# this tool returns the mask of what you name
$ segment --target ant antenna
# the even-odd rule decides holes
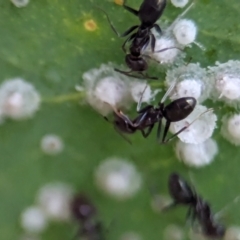
[[[113,106],[107,102],[103,102],[106,104],[110,106],[113,110],[116,115],[125,121],[130,123],[131,121],[130,119],[119,110],[117,109]],[[132,145],[132,142],[117,128],[114,121],[110,121],[106,116],[103,116],[103,117],[105,120],[113,125],[116,132],[118,132],[119,135],[126,141],[131,145]]]
[[[126,141],[131,145],[132,145],[132,142],[123,134],[122,133],[122,132],[117,129],[113,121],[111,121],[105,116],[102,117],[105,119],[105,120],[113,125],[116,132]]]
[[[169,139],[166,140],[162,143],[166,143],[173,139],[175,137],[182,132],[188,128],[197,120],[203,115],[208,112],[215,111],[213,110],[215,109],[211,108],[209,109],[208,109],[202,113],[197,116],[193,121],[186,126],[181,129],[176,133],[172,135]]]
[[[179,20],[181,18],[195,5],[196,0],[195,0],[185,9],[186,10],[182,12],[173,22],[169,28],[170,29],[172,29],[174,26]]]
[[[188,63],[183,64],[186,66],[188,66],[192,60],[194,58],[190,57],[189,58],[187,62]]]
[[[150,59],[151,60],[156,62],[157,63],[161,63],[159,61],[148,55],[144,54],[142,54],[142,56]]]
[[[118,132],[119,135],[126,141],[131,145],[132,145],[132,143],[119,129],[118,131],[118,127],[117,129],[115,125],[114,124],[114,128],[116,132]]]
[[[163,52],[170,49],[177,49],[181,51],[183,51],[183,49],[176,47],[167,47],[169,48],[165,48],[155,51],[154,52],[154,53]]]
[[[108,15],[105,10],[104,10],[101,8],[97,6],[94,7],[97,8],[100,10],[106,15],[107,19],[108,22],[111,28],[115,34],[119,37],[124,37],[128,35],[132,32],[140,26],[138,25],[137,25],[130,27],[127,31],[122,34],[119,33],[114,26],[110,20],[109,16]],[[127,42],[131,37],[126,41],[124,42]]]
[[[148,86],[147,82],[145,86],[145,87],[141,94],[141,96],[138,102],[137,107],[137,113],[141,108],[141,107],[143,96]]]
[[[203,51],[206,51],[206,47],[202,44],[196,41],[192,42]]]
[[[170,86],[167,91],[164,95],[161,101],[161,103],[164,103],[167,97],[169,96],[176,84],[176,81],[174,81]]]
[[[100,10],[106,15],[107,19],[107,21],[108,21],[111,28],[115,34],[119,37],[121,36],[117,31],[111,22],[109,17],[106,11],[101,8],[98,6],[94,6],[94,7],[99,9]]]
[[[139,72],[140,76],[129,74],[133,72],[132,70],[131,70],[127,72],[114,68],[115,71],[123,74],[130,77],[141,79],[145,79],[158,80],[158,78],[156,77],[151,77],[146,74],[144,74],[141,72]]]
[[[227,209],[228,210],[232,205],[233,204],[237,204],[240,200],[240,195],[238,195],[238,196],[234,198],[231,202],[224,206],[220,211],[215,214],[214,215],[215,218],[217,219],[221,218],[222,215],[223,217],[224,211],[225,213]]]
[[[169,48],[165,48],[152,52],[154,53],[163,52],[167,50],[173,49],[177,49],[181,51],[183,51],[183,49],[176,47],[167,47]],[[151,60],[156,62],[157,63],[161,63],[159,61],[152,57],[146,54],[142,54],[142,56],[150,59]]]
[[[130,123],[131,121],[127,115],[126,115],[120,110],[116,108],[107,102],[103,102],[106,104],[110,106],[113,110],[116,115],[127,122]],[[106,119],[108,117],[105,116],[104,118]],[[133,124],[132,126],[134,126]]]

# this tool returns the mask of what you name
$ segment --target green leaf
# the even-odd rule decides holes
[[[88,106],[78,105],[83,96],[75,91],[75,85],[82,83],[82,74],[92,68],[98,68],[102,63],[113,62],[119,64],[124,63],[124,54],[121,49],[123,39],[118,38],[111,30],[104,14],[94,6],[98,6],[105,9],[113,23],[120,32],[137,23],[138,19],[110,0],[99,1],[67,0],[69,1],[51,0],[32,1],[24,8],[16,8],[9,0],[0,1],[0,81],[15,77],[21,77],[32,83],[40,93],[43,99],[41,107],[32,119],[21,121],[7,120],[0,128],[0,194],[1,198],[0,211],[0,230],[2,240],[18,239],[22,232],[19,221],[21,212],[27,207],[34,204],[37,191],[43,185],[49,182],[58,180],[72,184],[77,189],[86,192],[99,209],[100,214],[106,229],[111,221],[115,221],[106,232],[106,238],[117,239],[124,231],[136,231],[145,239],[162,239],[164,229],[170,224],[181,225],[187,234],[189,228],[185,226],[185,209],[176,209],[163,214],[154,213],[150,207],[151,196],[148,189],[153,184],[160,193],[168,194],[167,185],[168,176],[172,171],[177,171],[187,178],[190,171],[193,175],[195,186],[200,194],[210,202],[215,212],[219,211],[239,194],[239,172],[240,166],[239,149],[223,139],[219,132],[219,127],[215,132],[214,137],[219,146],[219,154],[211,165],[201,169],[188,169],[176,159],[173,148],[174,141],[167,145],[158,145],[154,134],[145,140],[139,133],[130,137],[134,145],[128,145],[101,116]],[[197,0],[194,8],[186,15],[197,23],[199,31],[197,40],[206,47],[205,53],[195,45],[186,52],[193,58],[193,62],[199,62],[205,67],[213,64],[217,61],[223,62],[233,59],[238,59],[240,52],[240,0]],[[133,161],[144,177],[145,183],[141,190],[133,199],[123,202],[116,201],[98,190],[94,182],[94,172],[99,163],[109,156],[119,156]],[[63,139],[65,146],[63,153],[55,156],[46,156],[39,147],[42,136],[51,133],[57,134]],[[71,239],[77,227],[75,223],[67,224],[51,224],[44,236],[43,240],[64,239]],[[227,225],[239,224],[240,207],[233,205],[225,212],[223,222]],[[169,1],[161,20],[173,21],[183,10],[174,8]],[[92,19],[98,27],[93,31],[88,31],[83,24]],[[137,9],[141,5],[141,0],[129,0],[128,4]],[[214,110],[220,116],[218,108]]]

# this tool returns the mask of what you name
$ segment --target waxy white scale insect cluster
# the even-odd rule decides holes
[[[218,152],[218,147],[216,141],[215,141],[211,138],[200,144],[191,144],[185,143],[179,140],[176,145],[175,151],[177,156],[179,160],[183,161],[186,164],[193,167],[199,167],[210,164],[211,163]]]
[[[197,27],[193,20],[187,19],[181,19],[192,7],[194,4],[193,2],[183,13],[179,15],[171,25],[163,29],[163,33],[159,37],[159,33],[155,32],[156,40],[154,54],[149,45],[144,52],[144,54],[147,54],[154,59],[159,62],[159,64],[168,66],[175,65],[182,65],[185,54],[182,50],[186,47],[191,46],[192,43],[200,44],[196,43],[195,41],[197,34]],[[180,1],[183,2],[185,1]]]
[[[153,53],[151,49],[149,46],[148,46],[145,52],[147,54],[158,62],[159,64],[164,65],[170,65],[174,63],[178,60],[185,56],[179,47],[180,47],[176,40],[175,39],[170,37],[167,35],[159,36],[157,32],[156,35],[155,51]]]
[[[238,146],[240,146],[240,114],[235,114],[228,116],[224,116],[222,119],[221,133],[223,136],[225,138],[230,142],[235,145]]]
[[[206,69],[200,67],[200,64],[189,63],[189,64],[173,68],[167,71],[166,78],[166,82],[169,87],[173,82],[175,82],[175,86],[173,90],[170,95],[170,97],[172,100],[184,97],[193,97],[200,103],[207,99],[209,96],[211,89],[212,85],[209,82]]]
[[[216,123],[217,117],[212,111],[206,112],[207,111],[207,107],[200,105],[196,105],[196,106],[193,111],[189,116],[184,119],[180,121],[171,123],[171,125],[170,130],[174,133],[178,132],[178,131],[184,127],[189,126],[185,131],[181,132],[178,136],[180,140],[186,143],[193,144],[200,144],[202,143],[211,137],[216,126]]]
[[[224,238],[224,240],[239,240],[240,238],[240,226],[236,226],[238,225],[234,226],[231,226],[227,228]]]
[[[58,182],[54,182],[46,185],[41,188],[38,193],[36,198],[36,202],[34,206],[31,206],[27,208],[22,212],[20,220],[21,225],[26,235],[26,240],[28,235],[30,238],[32,233],[34,237],[36,237],[46,230],[50,221],[57,221],[55,222],[63,221],[65,222],[71,220],[70,204],[74,194],[73,188],[69,185],[64,183]]]
[[[43,211],[37,206],[31,206],[24,210],[21,216],[21,223],[23,230],[29,233],[40,233],[46,229],[48,223],[45,215]]]
[[[171,224],[172,225],[167,226],[165,230],[164,231],[164,238],[162,239],[167,240],[182,240],[184,239],[184,235],[183,228],[182,230],[179,226]]]
[[[234,107],[239,107],[240,99],[240,61],[235,60],[231,60],[225,63],[221,63],[217,62],[215,66],[211,67],[211,66],[208,67],[208,71],[210,79],[208,80],[212,82],[214,87],[212,93],[211,97],[213,100],[220,101],[224,101],[225,103]]]
[[[199,64],[191,64],[177,68],[168,71],[166,81],[169,86],[173,80],[177,83],[170,98],[175,99],[179,97],[185,97],[188,95],[196,98],[198,102],[202,102],[207,99],[211,99],[215,101],[223,101],[228,105],[237,108],[239,107],[240,97],[240,61],[235,60],[231,60],[225,63],[219,63],[218,61],[214,67],[209,66],[207,70],[200,68]],[[179,138],[184,142],[190,144],[192,143],[197,144],[201,144],[197,147],[200,149],[204,138],[208,139],[212,134],[216,124],[217,117],[212,111],[204,114],[193,124],[185,131],[181,134],[179,134]],[[239,146],[240,144],[240,118],[238,114],[232,114],[232,116],[225,116],[222,121],[221,134],[229,141],[233,144]],[[175,151],[182,152],[181,157],[177,152],[177,156],[186,163],[200,167],[201,163],[196,160],[198,155],[194,156],[193,154],[188,156],[184,153],[187,147],[183,144],[178,144]],[[195,111],[182,121],[173,123],[171,127],[174,133],[182,127],[184,123],[189,124],[194,118],[192,114],[200,107],[196,106]],[[210,163],[217,152],[217,149],[214,154],[212,152],[207,158],[207,152],[205,152],[206,156],[204,158],[202,150],[199,156],[199,159],[203,159],[202,164],[203,166]],[[190,163],[189,156],[192,156],[192,163]],[[190,132],[197,133],[192,135]],[[193,146],[193,152],[196,147]]]
[[[61,138],[58,136],[54,134],[48,134],[44,136],[43,136],[41,140],[41,148],[44,153],[48,155],[56,155],[62,152],[64,147],[64,144]]]
[[[4,81],[0,86],[0,114],[2,119],[6,118],[10,118],[16,120],[20,120],[32,117],[39,108],[40,102],[40,96],[32,84],[20,78],[15,78]]]
[[[177,136],[183,142],[178,142],[176,148],[176,154],[179,159],[190,166],[199,167],[204,166],[212,162],[218,151],[217,143],[210,139],[216,127],[217,115],[212,111],[201,104],[207,99],[211,99],[215,101],[221,100],[234,107],[238,107],[240,100],[240,62],[236,60],[231,60],[225,63],[221,63],[217,62],[215,66],[210,66],[206,68],[202,68],[199,63],[183,63],[183,59],[181,55],[182,50],[186,47],[191,47],[191,44],[196,43],[197,31],[197,25],[191,20],[182,18],[192,7],[195,3],[191,3],[183,13],[178,16],[172,24],[164,27],[162,36],[155,32],[156,39],[155,52],[153,53],[150,46],[143,50],[143,55],[148,55],[160,63],[168,67],[166,78],[166,85],[171,86],[174,82],[175,86],[169,96],[172,101],[184,97],[192,97],[197,100],[197,104],[193,112],[187,117],[181,121],[171,123],[170,131],[174,134],[184,127],[188,128]],[[144,88],[145,82],[131,79],[114,71],[112,64],[103,64],[100,68],[91,70],[83,75],[84,85],[87,95],[87,101],[102,114],[106,115],[115,109],[125,109],[129,108],[132,102],[138,102]],[[235,145],[240,145],[240,129],[238,132],[238,121],[236,117],[231,120],[229,119],[223,122],[222,132],[223,136]],[[144,102],[150,103],[157,93],[152,91],[148,84],[142,98]],[[184,7],[189,1],[171,1],[177,7]]]
[[[38,236],[37,236],[34,234],[33,234],[26,233],[22,235],[19,239],[20,240],[40,240],[42,239]]]
[[[122,108],[129,108],[133,102],[138,102],[142,92],[147,87],[142,100],[144,102],[149,102],[155,96],[156,92],[152,92],[150,86],[146,82],[142,81],[129,81],[129,78],[125,76],[114,71],[113,66],[110,62],[109,64],[102,64],[99,69],[93,69],[83,74],[83,80],[84,88],[86,92],[86,101],[95,109],[100,113],[105,116],[111,112],[115,109]]]
[[[112,157],[107,159],[102,162],[96,170],[95,175],[96,183],[100,189],[101,189],[111,196],[115,198],[120,200],[124,200],[133,197],[141,187],[142,180],[141,176],[138,172],[135,167],[132,163],[121,158],[116,157]]]
[[[184,46],[188,45],[194,42],[196,38],[197,33],[197,29],[196,25],[192,20],[186,19],[179,19],[181,20],[177,21],[173,28],[173,33],[179,44],[183,45]]]
[[[67,221],[69,220],[71,215],[70,208],[70,202],[73,196],[74,192],[73,188],[70,185],[58,182],[54,183],[50,183],[42,187],[39,191],[37,197],[37,202],[48,218],[49,219],[59,221]]]
[[[182,8],[186,6],[188,4],[189,0],[171,0],[171,3],[176,7]]]
[[[11,1],[16,7],[20,8],[25,7],[29,4],[29,0],[11,0]]]

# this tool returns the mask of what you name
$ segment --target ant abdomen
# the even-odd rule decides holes
[[[175,122],[180,121],[184,119],[193,111],[195,107],[197,102],[195,98],[191,97],[184,97],[175,100],[166,106],[164,110],[164,117],[168,120],[172,122]]]
[[[127,54],[125,58],[125,61],[128,67],[133,71],[142,72],[146,70],[147,70],[148,66],[147,62],[142,58],[140,57],[134,57],[133,55],[129,54]]]

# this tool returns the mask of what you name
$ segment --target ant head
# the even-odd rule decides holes
[[[226,231],[225,227],[222,225],[217,225],[215,229],[214,237],[221,238],[219,237],[223,237]]]
[[[148,65],[146,61],[141,57],[136,57],[131,54],[127,54],[125,58],[125,61],[128,67],[132,70],[137,72],[141,72],[145,71],[148,67]]]
[[[90,218],[96,214],[96,209],[92,204],[87,197],[82,194],[77,194],[72,201],[71,206],[72,213],[74,217],[78,220],[83,221],[89,218]]]
[[[207,226],[204,226],[204,233],[205,235],[214,239],[218,239],[223,237],[225,235],[226,229],[223,225],[219,224],[217,224],[213,222],[212,222],[207,221],[203,224]]]
[[[222,225],[217,225],[216,228],[216,236],[219,237],[223,237],[226,231],[225,227]]]
[[[126,122],[124,118],[120,116],[115,113],[115,115],[114,113],[115,117],[114,122],[113,122],[115,127],[121,132],[128,133],[132,133],[136,130],[132,128],[131,127],[127,122]]]
[[[186,181],[180,177],[177,173],[172,173],[169,178],[169,180],[168,185],[170,194],[175,202],[178,203],[185,204],[194,203],[196,199],[193,191]]]

